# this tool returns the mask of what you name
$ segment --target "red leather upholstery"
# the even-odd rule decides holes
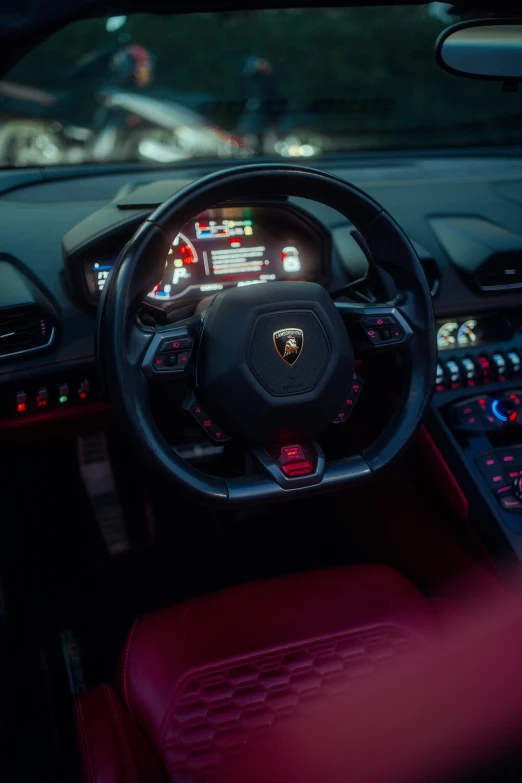
[[[89,783],[118,783],[122,781],[137,783],[142,780],[151,783],[158,783],[165,780],[161,767],[157,758],[141,732],[122,705],[114,687],[101,684],[75,701],[75,717],[78,741],[85,781]]]
[[[101,685],[80,698],[77,705],[80,745],[86,780],[101,783],[129,780],[161,780],[158,759],[166,780],[189,782],[218,769],[229,752],[236,753],[254,736],[296,711],[327,705],[328,700],[385,666],[388,662],[417,648],[433,620],[429,604],[411,584],[389,568],[378,566],[357,566],[299,574],[240,586],[165,609],[137,620],[129,635],[121,661],[119,692],[125,706],[118,704],[113,690]]]

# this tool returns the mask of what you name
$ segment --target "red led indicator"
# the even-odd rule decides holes
[[[201,412],[201,408],[197,407],[199,408],[196,408],[195,412],[196,414],[200,414]]]
[[[492,459],[490,459],[486,461],[486,464],[489,465],[494,465],[494,460]]]
[[[159,358],[155,360],[157,361],[155,362],[157,366],[161,366],[162,362],[162,359]]]
[[[80,399],[86,399],[87,397],[87,393],[85,392],[80,392],[79,395]]]
[[[222,434],[221,432],[216,432],[215,435],[216,438],[220,438]]]
[[[476,420],[474,417],[470,417],[469,420],[468,420],[470,424],[474,424]]]
[[[516,471],[514,472],[509,473],[509,477],[512,478],[514,478],[518,477],[518,472]]]
[[[212,426],[212,424],[211,420],[204,420],[203,424],[204,426],[204,427],[208,428]]]
[[[184,355],[180,357],[182,362],[186,362],[188,358],[187,355]]]
[[[17,406],[17,410],[19,413],[24,412],[27,410],[26,404],[24,403],[19,403]]]
[[[472,413],[472,409],[470,408],[468,408],[463,411],[464,414],[468,415]]]
[[[493,481],[496,482],[502,481],[502,476],[498,475],[500,476],[497,476],[493,477]]]
[[[179,348],[180,346],[179,342],[175,341],[177,342],[173,342],[172,347],[175,349]]]
[[[485,405],[486,403],[486,399],[479,399],[479,404],[481,405]]]
[[[509,462],[514,460],[514,457],[512,456],[505,456],[503,459],[504,462]]]
[[[348,399],[347,398],[346,403],[348,406],[352,406],[353,405],[353,401],[350,399]]]
[[[47,400],[38,400],[37,403],[38,407],[46,407],[47,405]]]
[[[516,410],[509,415],[509,419],[510,421],[514,421],[517,417],[517,415]]]

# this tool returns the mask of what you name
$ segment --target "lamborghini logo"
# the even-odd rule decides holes
[[[296,328],[288,328],[274,332],[273,337],[274,345],[279,356],[289,365],[293,365],[297,360],[301,353],[304,341],[303,330]]]

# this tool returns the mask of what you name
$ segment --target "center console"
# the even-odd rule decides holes
[[[437,323],[438,360],[436,386],[428,422],[429,430],[469,501],[471,513],[483,536],[485,527],[496,540],[505,539],[522,560],[522,310],[508,312],[496,317],[465,316]]]

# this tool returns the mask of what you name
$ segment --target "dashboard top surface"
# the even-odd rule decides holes
[[[175,189],[211,171],[209,165],[164,171],[119,171],[81,177],[53,179],[61,174],[55,170],[48,181],[27,182],[29,171],[20,172],[20,186],[13,188],[17,172],[0,172],[0,258],[10,261],[27,275],[48,297],[59,314],[62,330],[60,342],[53,352],[15,361],[1,361],[0,378],[4,381],[58,366],[93,361],[94,313],[79,302],[65,280],[62,252],[62,238],[78,225],[107,210],[118,220],[143,216]],[[393,216],[415,242],[420,244],[436,262],[440,272],[440,286],[433,301],[437,318],[470,313],[493,312],[522,305],[522,291],[483,294],[468,285],[448,258],[430,224],[431,219],[443,217],[480,218],[517,235],[522,233],[522,160],[516,157],[452,156],[398,157],[380,159],[362,156],[357,160],[319,161],[316,165],[354,183],[374,196]],[[349,223],[338,213],[322,205],[291,198],[288,203],[302,207],[333,236],[331,283],[346,272],[337,249],[349,234]]]

